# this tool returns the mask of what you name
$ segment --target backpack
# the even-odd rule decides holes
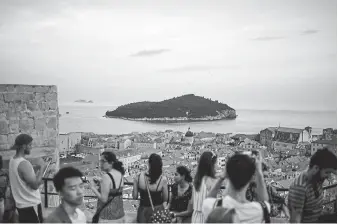
[[[8,173],[4,172],[6,171],[1,170],[0,173],[0,198],[5,199],[6,195],[6,192],[9,185],[9,178]]]

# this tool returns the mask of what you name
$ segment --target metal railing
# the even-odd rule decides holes
[[[54,179],[50,178],[43,178],[44,184],[43,189],[44,187],[44,191],[40,193],[43,194],[44,194],[44,204],[45,208],[48,208],[48,196],[51,195],[58,195],[58,193],[50,192],[48,192],[48,181],[52,181]],[[327,190],[329,189],[336,188],[337,186],[337,184],[331,184],[333,185],[325,186],[324,185],[323,190]],[[290,190],[286,188],[277,188],[275,189],[279,192],[287,192]],[[323,205],[326,205],[332,203],[336,203],[336,199],[324,203]],[[86,195],[83,197],[88,198],[98,198],[94,195]],[[125,182],[124,185],[127,186],[133,186],[133,183],[131,182]],[[169,184],[168,187],[169,192],[171,192],[171,184]],[[124,198],[122,199],[129,200],[134,200],[134,199],[127,197],[129,198]],[[224,185],[221,189],[225,189]],[[335,213],[336,211],[336,205],[335,207]]]

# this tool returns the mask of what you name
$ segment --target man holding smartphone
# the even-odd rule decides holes
[[[46,169],[50,163],[46,163],[41,160],[39,165],[39,169],[36,174],[32,165],[25,157],[30,154],[32,148],[32,144],[33,138],[26,134],[21,134],[16,137],[14,146],[13,147],[16,151],[15,156],[10,160],[9,167],[9,171],[10,183],[13,196],[15,201],[19,216],[19,223],[42,223],[43,221],[42,211],[41,204],[41,197],[39,189],[40,185],[43,183],[42,179]]]
[[[216,183],[203,203],[202,212],[206,218],[216,207],[222,207],[230,210],[235,209],[234,221],[242,223],[256,223],[269,222],[270,205],[267,200],[269,200],[267,190],[265,185],[262,167],[262,158],[260,154],[256,155],[249,155],[245,153],[239,153],[234,155],[227,161],[226,168],[221,178]],[[257,196],[258,202],[251,202],[247,200],[246,193],[248,186],[254,177],[257,185]],[[221,200],[217,201],[216,196],[222,184],[225,179],[227,179],[226,190],[225,188],[226,193]]]

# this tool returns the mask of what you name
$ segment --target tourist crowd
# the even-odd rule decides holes
[[[137,213],[137,223],[168,223],[172,222],[181,223],[270,223],[270,217],[278,210],[283,212],[290,222],[336,222],[336,216],[321,216],[323,201],[323,183],[331,174],[336,174],[337,158],[335,153],[327,149],[317,151],[311,158],[308,169],[294,180],[290,187],[287,203],[274,188],[265,182],[264,175],[268,168],[264,164],[260,152],[237,152],[227,160],[225,169],[220,175],[216,175],[215,169],[217,161],[217,155],[209,151],[203,152],[199,160],[196,173],[193,179],[188,168],[184,166],[177,166],[174,181],[169,195],[168,180],[163,171],[162,157],[156,154],[151,154],[148,160],[148,170],[140,172],[134,179],[133,188],[133,199],[140,201]],[[41,197],[39,189],[43,181],[42,179],[51,162],[42,160],[36,171],[26,157],[32,151],[32,137],[26,134],[19,134],[12,149],[17,151],[15,155],[9,162],[9,173],[2,169],[2,160],[0,164],[0,217],[2,222],[39,223],[87,223],[86,216],[80,208],[83,203],[84,191],[86,184],[97,197],[97,210],[90,222],[125,223],[125,212],[123,206],[124,166],[112,152],[103,152],[100,161],[101,170],[105,172],[98,183],[87,179],[80,170],[70,166],[62,168],[56,173],[53,179],[53,184],[61,199],[60,205],[44,221],[41,206]]]

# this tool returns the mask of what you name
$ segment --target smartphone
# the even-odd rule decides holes
[[[252,151],[237,151],[236,154],[238,154],[247,155],[251,157],[253,155]]]

